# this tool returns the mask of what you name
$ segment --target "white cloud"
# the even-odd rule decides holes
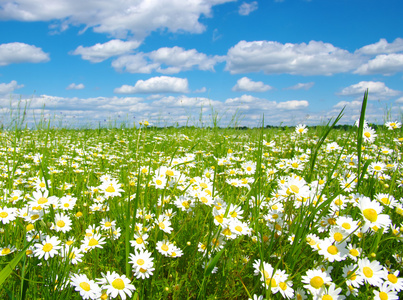
[[[18,85],[17,81],[13,80],[9,83],[1,83],[0,86],[0,95],[5,94],[9,94],[13,92],[15,90],[24,87],[24,85]]]
[[[346,101],[341,101],[332,107],[336,109],[341,109],[345,107],[349,109],[354,109],[361,108],[362,104],[362,102],[360,101],[350,101],[352,102]]]
[[[189,70],[196,66],[201,70],[207,70],[214,71],[214,65],[219,61],[224,59],[218,56],[212,57],[208,57],[205,53],[200,53],[194,49],[186,50],[180,47],[175,46],[171,48],[165,47],[161,48],[150,53],[148,55],[153,62],[162,65],[170,66],[166,68],[159,67],[157,71],[161,73],[177,73],[181,71]],[[172,68],[174,70],[169,70]]]
[[[269,90],[273,88],[269,85],[265,85],[262,81],[256,82],[253,81],[247,77],[243,77],[237,81],[237,84],[231,89],[234,91],[240,91],[259,92],[264,92]]]
[[[176,46],[171,48],[164,47],[149,53],[138,53],[134,55],[125,55],[118,58],[112,62],[112,66],[117,70],[133,73],[150,73],[154,71],[164,74],[173,74],[189,70],[195,68],[206,71],[214,71],[214,66],[216,63],[224,60],[224,58],[220,56],[209,56],[194,49],[187,50]]]
[[[114,90],[115,93],[124,94],[147,93],[188,93],[188,81],[186,78],[182,78],[163,76],[158,77],[153,77],[147,80],[138,80],[134,86],[124,85]]]
[[[330,75],[338,73],[347,72],[358,67],[362,63],[363,58],[356,54],[352,54],[345,50],[336,47],[331,44],[322,42],[312,41],[308,43],[295,44],[289,43],[283,44],[273,41],[255,41],[251,42],[242,41],[228,50],[227,57],[226,70],[233,74],[253,72],[258,72],[262,71],[267,74],[277,74],[286,73],[296,75]]]
[[[13,43],[0,44],[0,66],[8,65],[14,63],[37,63],[46,62],[50,60],[48,53],[44,53],[41,48],[36,47],[32,45],[30,45],[23,43],[15,42]]]
[[[366,55],[390,54],[392,53],[399,52],[403,51],[403,39],[401,38],[396,38],[392,43],[388,43],[386,39],[381,39],[376,43],[364,46],[356,51],[358,53]]]
[[[135,49],[140,45],[140,41],[123,41],[118,39],[114,39],[102,44],[98,43],[94,45],[89,47],[85,47],[81,46],[77,47],[71,54],[76,55],[81,55],[82,59],[92,61],[90,62],[96,63],[101,62],[113,56],[118,56],[130,52]]]
[[[244,2],[239,6],[239,10],[238,11],[240,15],[245,16],[249,15],[252,12],[258,9],[258,5],[257,1],[255,1],[248,3]]]
[[[308,107],[309,105],[308,101],[304,100],[291,100],[289,101],[281,102],[277,104],[277,108],[283,110],[298,110],[303,109]]]
[[[299,83],[295,85],[285,88],[287,90],[299,90],[303,89],[304,90],[308,90],[313,87],[315,83],[314,82],[311,82],[307,83]]]
[[[211,17],[213,6],[234,0],[202,0],[194,1],[172,0],[125,0],[103,1],[61,0],[44,1],[20,0],[5,0],[0,9],[0,19],[5,20],[34,21],[50,21],[59,20],[59,30],[65,30],[71,25],[84,25],[88,28],[93,28],[94,32],[107,33],[115,37],[122,38],[126,37],[130,32],[137,40],[141,40],[154,30],[165,29],[171,32],[181,32],[200,33],[205,30],[205,26],[199,22],[201,16]]]
[[[388,75],[392,75],[398,72],[403,72],[403,54],[383,54],[377,56],[373,59],[369,61],[361,66],[354,72],[361,75],[378,74]]]
[[[138,53],[134,55],[127,55],[121,56],[112,62],[112,66],[115,70],[123,72],[124,71],[131,73],[145,73],[149,74],[150,73],[159,67],[159,64],[149,62],[149,61],[144,53]]]
[[[205,93],[207,91],[206,87],[202,87],[202,88],[194,90],[194,93]]]
[[[84,84],[80,83],[80,84],[71,83],[70,85],[65,88],[68,90],[80,90],[85,88]]]
[[[361,81],[360,83],[354,84],[343,89],[338,95],[345,96],[358,96],[358,98],[362,98],[367,88],[369,92],[368,100],[384,100],[389,99],[398,95],[402,92],[395,90],[391,89],[386,86],[384,82],[365,81]]]
[[[398,98],[395,102],[396,103],[400,103],[398,104],[403,103],[403,97]]]

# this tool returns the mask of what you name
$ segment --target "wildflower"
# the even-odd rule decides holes
[[[359,206],[365,222],[362,228],[363,232],[366,232],[370,228],[375,231],[381,228],[387,229],[387,228],[391,223],[391,221],[388,214],[381,214],[383,209],[381,205],[376,201],[372,201],[367,197],[361,197],[360,199]]]
[[[131,284],[129,279],[124,275],[120,275],[115,272],[110,273],[108,270],[107,274],[103,274],[103,278],[98,280],[101,285],[102,283],[102,289],[106,289],[106,294],[112,298],[116,298],[119,295],[122,300],[125,300],[127,296],[131,299],[132,293],[135,289],[134,285]]]
[[[383,268],[377,260],[370,262],[367,258],[363,258],[358,260],[358,264],[359,268],[358,273],[359,274],[363,277],[364,281],[370,284],[370,285],[380,287],[386,277],[385,272],[384,274]]]
[[[393,121],[395,122],[386,122],[385,125],[388,129],[388,130],[392,130],[396,129],[401,128],[402,125],[403,124],[397,121]]]
[[[121,192],[124,192],[124,190],[120,188],[121,186],[116,179],[111,179],[103,182],[99,188],[102,192],[103,191],[106,197],[114,197],[121,196]]]
[[[307,133],[308,129],[306,125],[304,124],[300,124],[295,127],[295,132],[300,135]]]
[[[172,232],[173,228],[172,229],[170,219],[163,215],[160,215],[158,219],[155,223],[159,226],[160,229],[166,233],[170,234]]]
[[[75,291],[80,292],[80,296],[84,299],[98,299],[101,297],[102,291],[98,284],[93,280],[88,279],[87,275],[83,274],[72,274],[70,278],[70,283],[74,288],[75,286]]]
[[[0,207],[0,220],[3,224],[7,224],[16,219],[17,213],[17,209],[15,208],[9,208],[5,206],[4,207]]]
[[[134,240],[131,240],[130,242],[131,246],[135,248],[135,250],[145,250],[145,248],[148,243],[147,238],[148,240],[149,235],[145,233],[143,234],[139,234],[135,233],[134,236]]]
[[[316,295],[320,292],[322,287],[326,284],[331,283],[332,280],[328,273],[323,271],[319,269],[314,269],[316,270],[308,270],[305,276],[302,276],[302,281],[305,285],[303,286],[306,288],[310,291],[312,295]]]
[[[393,272],[388,272],[386,277],[387,279],[385,282],[391,289],[392,290],[399,292],[403,290],[403,278],[399,277],[401,278],[398,277],[399,273],[399,271],[397,270],[392,273]]]
[[[52,224],[52,229],[56,230],[58,232],[62,231],[61,232],[65,233],[71,230],[72,221],[71,221],[69,217],[63,214],[59,213],[58,213],[56,214],[55,215],[55,224]]]
[[[330,299],[335,300],[341,300],[345,299],[345,296],[339,294],[343,291],[342,290],[341,288],[336,288],[336,286],[334,283],[330,283],[330,286],[328,287],[323,287],[319,293],[316,299],[326,300]]]
[[[363,132],[363,138],[364,142],[366,142],[373,143],[377,135],[375,131],[375,130],[370,127],[364,127]]]
[[[154,273],[151,273],[155,270],[153,267],[153,257],[151,257],[152,253],[147,251],[139,250],[140,251],[135,251],[135,254],[130,254],[130,261],[129,263],[133,265],[133,271],[135,272],[135,276],[138,278],[142,278],[143,279],[148,278]]]
[[[102,234],[96,234],[89,236],[85,236],[85,237],[82,243],[82,249],[86,252],[95,248],[103,248],[101,245],[105,244],[105,238],[100,235]]]
[[[380,291],[375,290],[373,291],[375,296],[374,299],[375,300],[397,300],[399,299],[399,295],[392,289],[388,286],[386,282],[379,287],[380,289]]]
[[[46,260],[50,258],[49,257],[53,258],[54,256],[58,254],[58,250],[62,247],[60,245],[59,247],[60,241],[57,237],[53,236],[54,237],[46,236],[45,240],[40,243],[38,243],[34,245],[36,249],[34,251],[34,255],[40,259],[43,258]]]
[[[0,256],[5,256],[10,254],[14,252],[15,250],[16,252],[16,248],[13,246],[9,245],[5,247],[0,247]]]
[[[343,277],[346,278],[346,282],[347,286],[351,286],[355,288],[359,288],[360,286],[364,284],[364,278],[360,275],[358,274],[357,269],[358,271],[358,266],[354,264],[349,264],[351,265],[347,265],[343,266]]]
[[[329,262],[340,261],[345,260],[347,257],[347,253],[348,253],[344,243],[334,243],[332,238],[327,238],[318,245],[320,249],[318,253],[324,256]]]
[[[156,249],[163,255],[166,256],[170,256],[172,252],[172,244],[168,241],[164,240],[162,241],[158,241],[156,245]]]

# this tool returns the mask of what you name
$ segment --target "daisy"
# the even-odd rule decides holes
[[[339,294],[343,291],[342,290],[341,288],[336,288],[336,286],[334,283],[330,283],[330,286],[328,287],[323,286],[316,299],[327,300],[331,299],[334,300],[341,300],[345,299],[345,296]]]
[[[336,220],[336,224],[341,227],[350,234],[354,232],[358,227],[358,221],[354,221],[354,220],[352,217],[348,216],[339,216]]]
[[[362,249],[360,248],[358,248],[354,245],[349,244],[348,246],[347,244],[348,255],[352,260],[357,261],[357,260],[360,256],[362,252]]]
[[[0,207],[0,220],[3,224],[7,224],[15,220],[17,216],[17,209],[15,208],[9,208],[5,206],[4,207]]]
[[[362,227],[362,231],[365,232],[370,228],[375,231],[381,228],[387,229],[391,223],[389,215],[385,214],[381,214],[383,209],[381,205],[376,201],[372,201],[367,197],[361,197],[359,203],[359,207],[363,216],[365,222]]]
[[[334,243],[333,239],[331,238],[327,238],[318,245],[320,249],[318,253],[324,256],[329,262],[340,261],[345,260],[347,257],[347,253],[348,253],[344,242],[342,243]]]
[[[121,196],[121,192],[124,192],[124,190],[120,188],[121,186],[116,179],[112,179],[108,181],[104,181],[99,187],[100,190],[104,192],[105,197],[114,197]]]
[[[364,284],[364,278],[360,275],[358,273],[357,274],[358,266],[354,264],[350,264],[350,265],[343,266],[343,277],[346,278],[346,282],[347,286],[351,286],[355,288],[359,288],[360,286]]]
[[[112,221],[108,218],[103,218],[105,219],[102,219],[100,223],[101,225],[101,229],[104,230],[109,230],[115,228],[116,224],[116,221]]]
[[[163,255],[166,256],[170,256],[172,252],[172,244],[168,241],[164,240],[162,241],[158,241],[156,245],[156,249]]]
[[[172,229],[170,219],[163,215],[160,215],[158,219],[154,222],[159,226],[160,230],[164,231],[165,233],[170,234],[172,232],[173,228]]]
[[[82,242],[82,244],[81,249],[85,252],[86,252],[95,248],[101,248],[102,250],[103,246],[102,245],[106,243],[105,240],[105,238],[100,235],[102,234],[97,233],[95,234],[91,234],[91,236],[87,236],[87,234]]]
[[[399,298],[399,297],[398,293],[393,290],[390,286],[388,286],[386,282],[379,287],[380,291],[374,290],[374,296],[375,294],[374,300],[398,300]]]
[[[55,215],[55,224],[52,224],[52,229],[56,230],[57,232],[61,232],[65,233],[71,230],[72,221],[71,221],[69,217],[63,214],[59,213],[58,213],[56,214]]]
[[[386,122],[385,125],[388,129],[388,130],[392,130],[396,129],[401,128],[402,125],[403,124],[397,121],[393,121],[395,122]]]
[[[307,133],[308,129],[306,125],[304,124],[300,124],[295,127],[295,132],[300,135]]]
[[[386,278],[385,271],[384,273],[383,268],[378,261],[375,260],[371,262],[366,258],[362,258],[364,259],[359,259],[358,262],[359,269],[357,272],[359,275],[363,277],[364,281],[370,284],[370,285],[380,287]]]
[[[303,286],[310,291],[312,295],[316,295],[320,292],[322,287],[326,284],[331,283],[332,280],[328,273],[323,271],[319,269],[316,269],[312,270],[308,270],[305,276],[302,276],[302,281],[305,285]]]
[[[7,247],[3,247],[1,248],[0,246],[0,256],[5,256],[10,254],[14,252],[15,250],[16,252],[16,248],[14,246],[8,245]]]
[[[152,255],[152,253],[147,251],[148,250],[138,250],[140,251],[135,251],[135,254],[131,254],[129,255],[130,259],[129,263],[133,265],[133,271],[137,273],[138,271],[138,275],[144,279],[142,275],[146,276],[146,272],[147,270],[152,268],[153,266],[153,262],[154,258],[150,256]]]
[[[141,234],[134,233],[134,240],[131,240],[130,242],[131,246],[135,248],[135,250],[145,250],[146,246],[148,243],[147,238],[148,240],[149,235],[145,233]]]
[[[129,279],[124,275],[120,275],[113,271],[111,274],[108,270],[107,274],[103,274],[103,278],[99,279],[99,283],[102,284],[102,289],[106,289],[106,294],[112,298],[116,298],[119,295],[122,300],[125,300],[127,296],[131,299],[132,293],[135,289],[134,285],[131,284]]]
[[[59,247],[60,241],[57,237],[53,236],[54,237],[46,236],[45,240],[40,243],[35,244],[34,256],[38,257],[38,259],[40,259],[44,258],[45,260],[49,259],[49,257],[53,258],[54,256],[58,254],[58,250],[62,247],[60,245]]]
[[[399,292],[403,290],[403,278],[399,277],[398,278],[399,272],[397,269],[395,272],[391,273],[388,272],[387,276],[387,280],[384,282],[393,290]]]
[[[71,264],[75,265],[82,261],[82,258],[84,255],[79,248],[75,247],[71,247],[67,245],[66,245],[62,248],[61,252],[61,256],[66,258]]]
[[[370,143],[374,142],[374,141],[377,136],[375,130],[370,127],[364,127],[363,132],[363,138],[364,142],[368,142]]]
[[[94,280],[90,280],[85,274],[72,274],[70,278],[70,283],[74,288],[75,286],[75,291],[80,292],[80,296],[84,299],[98,299],[100,298],[102,294],[102,290]]]

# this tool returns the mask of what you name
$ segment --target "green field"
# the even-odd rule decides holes
[[[270,299],[398,299],[403,297],[403,237],[403,172],[402,168],[403,132],[399,125],[383,124],[375,130],[362,122],[346,130],[334,129],[329,126],[307,127],[238,129],[234,128],[155,128],[142,124],[132,128],[67,129],[53,128],[2,130],[0,137],[0,165],[2,169],[0,184],[0,299],[207,299]]]

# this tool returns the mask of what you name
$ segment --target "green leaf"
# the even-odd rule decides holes
[[[220,258],[224,252],[225,248],[224,248],[220,250],[209,263],[205,271],[205,276],[207,276],[211,274],[214,268],[218,262]]]
[[[16,266],[26,253],[26,249],[28,248],[31,243],[28,243],[14,258],[13,260],[9,262],[9,263],[0,273],[0,287],[8,277],[13,271]]]

